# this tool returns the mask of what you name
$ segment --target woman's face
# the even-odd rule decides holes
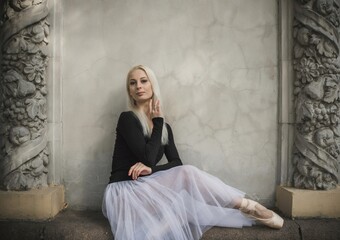
[[[128,81],[129,89],[129,93],[132,98],[136,101],[137,105],[142,104],[151,99],[153,95],[153,92],[151,83],[146,74],[143,70],[139,69],[136,69],[131,73]]]

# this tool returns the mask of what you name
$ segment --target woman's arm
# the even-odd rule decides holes
[[[154,125],[150,139],[146,140],[145,139],[140,123],[136,116],[131,112],[123,112],[120,116],[117,127],[117,133],[121,134],[128,146],[130,150],[136,158],[136,161],[141,162],[149,167],[153,167],[156,163],[156,159],[159,149],[161,145],[161,141],[162,131],[164,119],[160,117],[153,118],[152,120]]]
[[[168,144],[164,146],[164,152],[167,158],[168,162],[168,163],[151,167],[153,173],[154,172],[160,171],[162,170],[166,170],[176,166],[183,165],[178,153],[174,140],[173,134],[171,128],[168,124],[166,124],[168,132],[168,140],[169,138]]]

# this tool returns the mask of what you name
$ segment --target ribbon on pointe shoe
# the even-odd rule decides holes
[[[270,210],[268,210],[272,213],[272,217],[264,219],[262,218],[256,217],[256,205],[259,204],[258,202],[248,199],[243,198],[239,209],[244,215],[261,223],[262,224],[275,229],[279,229],[282,228],[284,221],[279,215],[274,212]]]

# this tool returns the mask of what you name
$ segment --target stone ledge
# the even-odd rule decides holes
[[[52,186],[46,187],[39,189],[34,189],[27,191],[0,191],[0,219],[8,219],[31,220],[44,220],[49,219],[54,217],[63,209],[65,204],[64,195],[64,187],[61,185],[57,186]]]
[[[336,189],[325,191],[320,191],[300,189],[295,188],[278,186],[276,192],[277,206],[284,215],[293,218],[297,217],[302,218],[313,218],[317,217],[328,218],[340,218],[340,185]]]
[[[51,240],[94,240],[111,240],[113,239],[109,224],[100,211],[78,211],[67,209],[48,221],[33,222],[31,221],[0,221],[0,232],[1,240],[34,240],[38,239]],[[297,220],[285,219],[285,223],[282,229],[276,230],[261,226],[246,227],[241,229],[229,228],[223,228],[215,227],[206,232],[203,236],[201,240],[269,240],[281,240],[283,239],[298,240],[302,239],[309,240],[321,239],[326,240],[338,240],[340,235],[340,219],[305,219]]]

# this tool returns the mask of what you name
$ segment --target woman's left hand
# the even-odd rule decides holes
[[[149,110],[151,114],[151,118],[159,117],[163,117],[162,108],[161,110],[160,102],[161,101],[157,100],[154,102],[152,99],[149,104]]]
[[[128,176],[131,176],[132,179],[135,180],[140,176],[143,176],[148,175],[152,173],[152,169],[149,167],[140,162],[139,162],[135,164],[129,169]]]

